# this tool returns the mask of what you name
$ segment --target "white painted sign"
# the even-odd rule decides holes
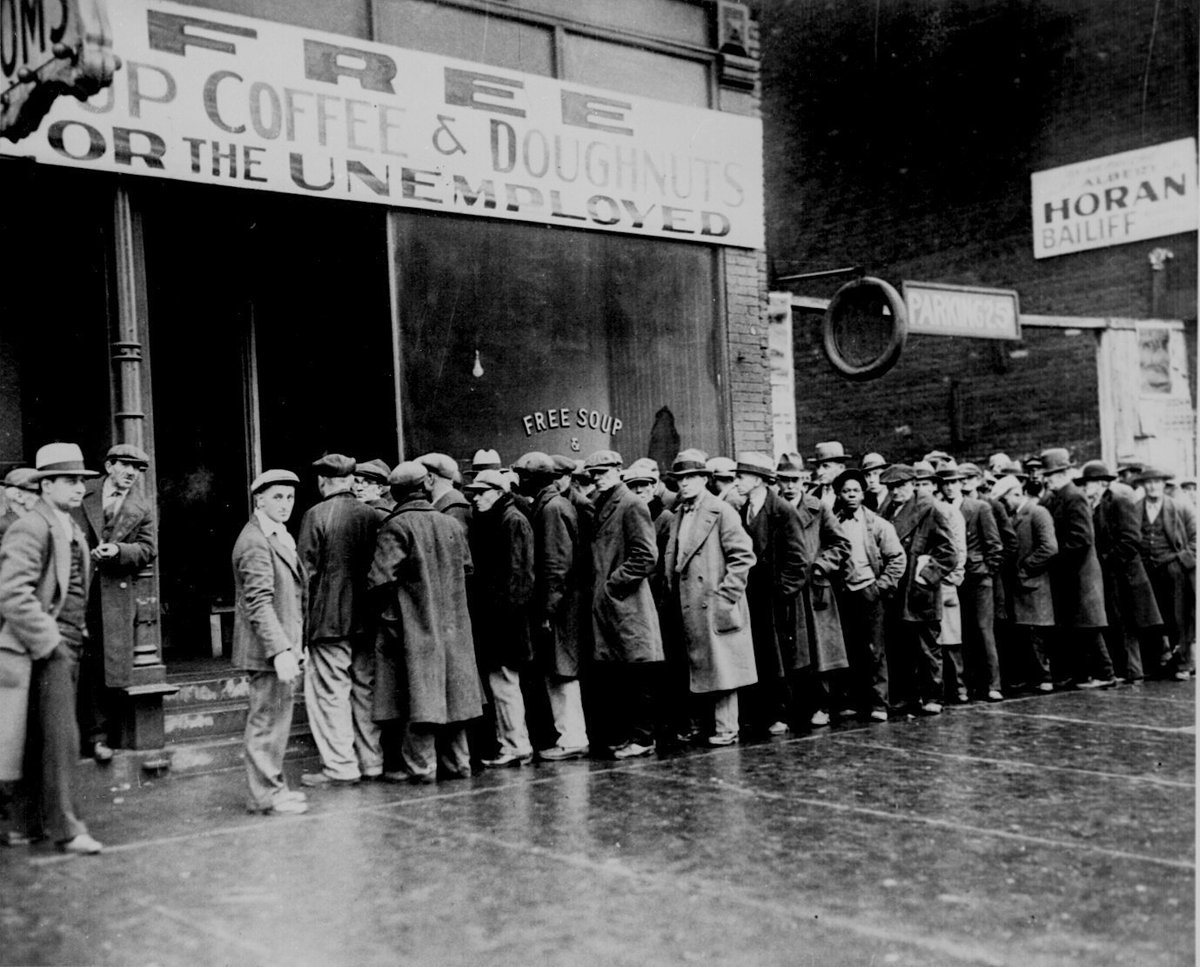
[[[1198,227],[1197,158],[1196,138],[1188,138],[1039,172],[1031,175],[1034,258],[1044,258],[1192,231]]]
[[[1019,303],[1017,291],[905,281],[902,286],[908,317],[908,332],[935,335],[1014,340],[1020,340]]]
[[[156,0],[121,0],[110,5],[115,52],[124,62],[111,87],[84,103],[59,99],[37,132],[18,145],[0,145],[0,152],[48,163],[196,182],[760,249],[763,242],[762,124],[758,119],[673,104],[340,36]]]

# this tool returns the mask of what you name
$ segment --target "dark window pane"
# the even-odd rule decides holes
[[[275,22],[311,28],[358,38],[369,38],[370,30],[367,0],[280,0],[179,0],[185,5],[207,8],[214,11],[223,11]]]
[[[567,34],[564,79],[617,91],[700,107],[708,107],[710,103],[707,64],[583,36]]]

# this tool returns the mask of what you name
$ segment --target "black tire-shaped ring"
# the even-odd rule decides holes
[[[890,370],[899,360],[906,341],[908,330],[907,312],[903,299],[893,286],[883,280],[872,277],[863,277],[843,285],[835,294],[826,311],[823,322],[823,340],[826,357],[833,368],[847,379],[854,381],[865,381],[880,377]],[[892,325],[888,344],[878,357],[865,364],[854,364],[841,357],[834,333],[834,324],[839,309],[848,298],[859,293],[864,287],[875,290],[881,295],[891,314]]]

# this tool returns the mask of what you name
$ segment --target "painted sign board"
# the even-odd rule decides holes
[[[1187,138],[1031,174],[1034,257],[1040,259],[1193,231],[1198,227],[1197,139]]]
[[[1021,339],[1018,294],[1015,290],[998,289],[904,281],[902,287],[907,312],[909,333],[1011,340]]]
[[[39,131],[19,146],[0,146],[3,153],[30,155],[40,162],[162,178],[757,249],[763,248],[762,124],[758,119],[611,92],[565,81],[159,0],[121,0],[110,8],[115,51],[125,64],[110,87],[83,104],[59,99]]]

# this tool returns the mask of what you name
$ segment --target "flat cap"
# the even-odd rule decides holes
[[[1005,496],[1010,493],[1015,492],[1019,493],[1023,491],[1023,482],[1017,477],[1010,474],[1006,474],[997,480],[991,491],[991,497],[998,499]]]
[[[134,445],[126,443],[122,443],[111,446],[105,456],[106,461],[112,461],[119,460],[125,463],[146,468],[149,464],[149,456],[145,451]]]
[[[742,473],[753,474],[761,477],[770,482],[776,479],[775,463],[768,454],[759,452],[743,452],[737,456],[736,473]]]
[[[912,466],[900,462],[889,466],[882,472],[880,480],[885,485],[892,486],[916,480],[916,472]]]
[[[730,458],[722,456],[718,456],[709,459],[705,464],[712,473],[714,477],[723,478],[732,478],[736,476],[737,468],[736,462]]]
[[[578,462],[572,458],[559,454],[553,454],[551,457],[555,473],[560,476],[569,473],[573,473],[576,469]]]
[[[627,484],[636,482],[649,483],[656,483],[658,479],[657,466],[652,460],[644,458],[636,460],[622,472],[621,477],[622,481]]]
[[[377,458],[366,462],[357,462],[355,473],[359,476],[386,485],[390,471],[389,466],[381,459]]]
[[[318,475],[331,478],[345,477],[354,474],[356,466],[355,459],[341,454],[333,453],[324,455],[312,464]]]
[[[860,467],[864,472],[868,472],[886,467],[888,463],[880,453],[872,452],[865,455],[862,459]]]
[[[299,477],[291,471],[282,469],[269,469],[258,475],[251,484],[251,494],[256,494],[270,486],[277,485],[286,485],[294,487],[299,484]]]
[[[618,452],[611,450],[598,450],[590,455],[584,462],[584,466],[586,470],[615,467],[620,467],[624,465],[623,459]]]
[[[689,448],[681,451],[675,458],[668,475],[675,478],[693,475],[702,475],[709,476],[712,472],[708,465],[709,461],[705,452],[695,448]]]
[[[1150,480],[1169,480],[1174,479],[1175,474],[1152,466],[1146,466],[1135,476],[1138,483]]]
[[[434,452],[422,455],[416,458],[416,462],[422,464],[432,473],[444,479],[453,481],[458,471],[457,462],[447,454]]]
[[[405,461],[400,463],[392,470],[387,479],[390,488],[412,489],[422,483],[429,474],[429,469],[425,464],[415,461]]]
[[[804,468],[803,459],[799,453],[790,452],[781,455],[776,468],[777,478],[799,480]]]
[[[9,471],[3,479],[3,486],[36,492],[40,491],[37,471],[32,468],[24,467],[18,467]]]
[[[521,455],[513,464],[512,469],[520,473],[535,475],[553,476],[560,472],[556,470],[554,462],[548,454],[538,451],[534,451]]]
[[[629,467],[629,471],[635,471],[640,474],[648,475],[652,480],[657,481],[660,479],[660,472],[657,462],[651,458],[646,457],[635,460]]]
[[[510,489],[509,479],[498,469],[486,469],[479,472],[470,483],[465,486],[463,490],[478,492],[488,490],[497,490],[507,493]]]
[[[472,467],[473,471],[477,472],[488,469],[493,469],[500,470],[502,465],[501,460],[497,450],[492,449],[478,449],[472,459]]]

